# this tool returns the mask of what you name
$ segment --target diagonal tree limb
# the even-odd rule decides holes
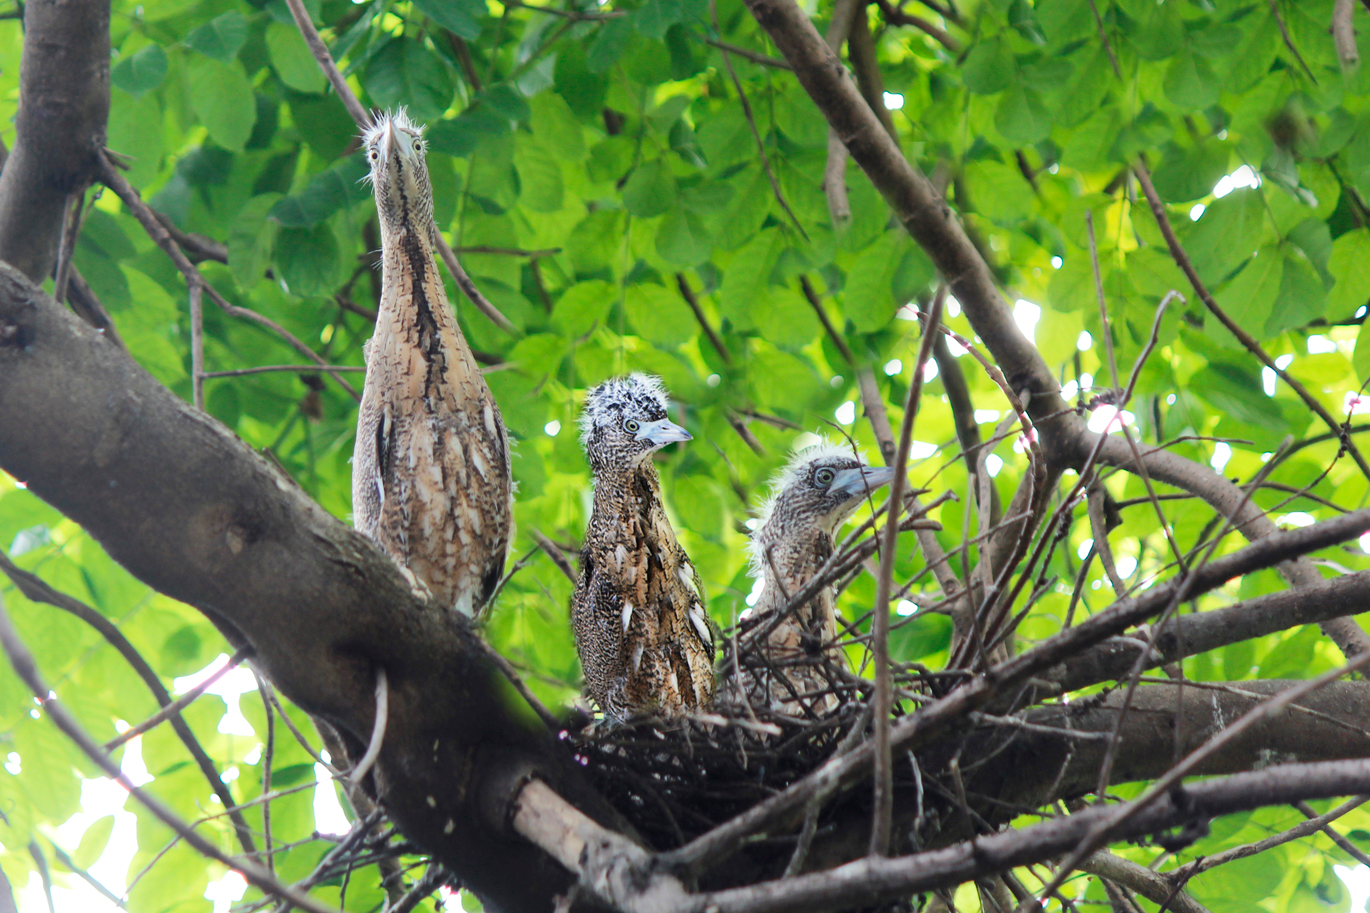
[[[52,587],[36,575],[17,567],[4,552],[0,552],[0,568],[26,598],[62,609],[90,625],[125,659],[142,680],[162,708],[172,708],[173,701],[157,674],[137,649],[109,619],[91,607]],[[237,803],[215,766],[182,716],[177,711],[169,714],[170,723],[214,792],[229,812],[238,839],[245,853],[254,854],[256,850],[252,830],[237,808]]]

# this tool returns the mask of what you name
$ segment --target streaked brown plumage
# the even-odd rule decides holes
[[[761,523],[751,542],[752,576],[764,581],[753,612],[759,623],[787,607],[793,595],[811,580],[833,553],[835,531],[871,492],[891,481],[893,469],[868,466],[848,449],[825,443],[799,452],[772,484],[773,493],[762,509]],[[833,645],[836,635],[836,614],[833,588],[827,585],[813,598],[793,612],[772,631],[756,656],[744,657],[741,683],[735,683],[729,698],[797,717],[821,714],[836,706],[824,667],[827,661],[841,662],[841,654]]]
[[[656,378],[636,374],[607,381],[588,393],[582,419],[582,441],[595,477],[593,508],[580,558],[580,576],[572,601],[573,627],[589,694],[609,718],[620,721],[651,713],[667,719],[710,707],[714,695],[713,640],[698,576],[678,542],[663,509],[659,479],[651,455],[669,442],[690,440],[690,434],[666,418],[666,396]]]
[[[371,171],[382,238],[382,292],[376,330],[367,351],[367,370],[352,462],[354,523],[431,593],[437,603],[471,616],[479,612],[501,578],[511,532],[513,487],[507,434],[498,408],[450,308],[434,256],[436,232],[422,130],[401,111],[379,116],[363,137]]]

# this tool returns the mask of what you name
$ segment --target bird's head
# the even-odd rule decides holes
[[[758,531],[753,540],[754,560],[760,554],[759,549],[767,548],[788,537],[817,531],[830,536],[867,496],[888,483],[895,475],[892,467],[871,467],[847,448],[826,442],[800,451],[773,481],[771,496],[763,506]]]
[[[593,468],[638,466],[654,452],[672,442],[692,440],[690,433],[667,418],[667,396],[658,377],[635,373],[628,376],[607,380],[591,390],[587,395],[581,418],[581,440]]]
[[[367,179],[373,184],[378,215],[383,236],[387,238],[410,235],[428,238],[433,230],[433,206],[431,186],[425,157],[426,145],[423,135],[424,127],[411,121],[404,107],[394,111],[377,114],[372,124],[363,134],[363,144],[370,171]]]

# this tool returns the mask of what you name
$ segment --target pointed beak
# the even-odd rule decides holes
[[[646,441],[658,448],[670,443],[688,441],[693,438],[685,429],[673,423],[668,419],[663,419],[653,422],[643,423],[635,437],[638,440]]]
[[[849,498],[865,495],[887,484],[893,479],[895,472],[894,467],[876,467],[866,466],[839,471],[828,491],[839,493]]]

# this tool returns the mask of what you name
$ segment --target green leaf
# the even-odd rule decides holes
[[[98,860],[103,853],[111,836],[115,820],[113,815],[106,815],[93,822],[84,832],[76,849],[72,854],[72,860],[79,868],[88,869]]]
[[[1306,258],[1291,250],[1284,253],[1280,287],[1264,329],[1264,338],[1270,338],[1287,329],[1304,326],[1322,315],[1325,303],[1325,290],[1318,276]]]
[[[1370,269],[1365,268],[1370,262],[1370,229],[1358,228],[1342,235],[1333,242],[1328,268],[1336,283],[1328,294],[1326,318],[1331,322],[1341,322],[1351,317],[1362,307],[1370,302]]]
[[[283,197],[274,204],[268,215],[283,226],[294,228],[313,226],[323,221],[339,210],[368,198],[372,194],[363,180],[368,170],[362,154],[356,153],[311,178],[307,185],[299,194]]]
[[[588,68],[585,50],[580,44],[572,42],[562,47],[554,66],[554,83],[557,93],[562,96],[572,111],[583,116],[597,116],[602,109],[609,82],[602,72],[594,72]]]
[[[1164,82],[1164,90],[1167,97],[1180,108],[1204,109],[1217,102],[1220,91],[1220,82],[1206,59],[1185,50],[1173,59],[1168,66]]]
[[[1053,123],[1052,114],[1046,102],[1036,90],[1029,88],[1021,82],[1016,82],[1001,99],[995,114],[995,125],[1001,134],[1012,143],[1031,145],[1046,139],[1050,134]]]
[[[994,38],[976,45],[969,54],[962,69],[962,76],[967,89],[974,94],[989,95],[1002,91],[1011,85],[1017,72],[1016,62],[1006,41],[1001,38]]]
[[[474,40],[480,36],[481,28],[478,20],[487,14],[484,3],[477,0],[413,0],[415,7],[444,28],[469,41]]]
[[[1260,376],[1233,365],[1211,362],[1194,374],[1188,388],[1208,402],[1216,409],[1247,424],[1271,428],[1283,428],[1283,419],[1262,391]]]
[[[310,228],[282,228],[278,234],[274,248],[274,257],[281,275],[292,294],[303,297],[332,293],[339,264],[339,254],[336,236],[326,223]]]
[[[168,70],[168,57],[160,45],[152,44],[121,60],[110,70],[111,85],[135,96],[140,96],[160,85]]]
[[[571,338],[578,338],[583,336],[604,319],[617,297],[617,290],[608,283],[600,281],[590,281],[576,284],[566,291],[557,302],[553,310],[553,322],[564,335]]]
[[[624,307],[629,319],[639,334],[656,345],[674,347],[693,337],[699,330],[698,324],[678,291],[653,283],[642,283],[629,286],[625,289]]]
[[[624,207],[629,213],[639,217],[651,217],[663,214],[675,206],[678,196],[678,190],[675,178],[666,160],[660,158],[640,165],[632,174],[622,192]]]
[[[1210,205],[1192,229],[1181,239],[1194,267],[1204,281],[1211,285],[1218,283],[1250,256],[1260,245],[1266,212],[1260,189],[1243,188],[1234,191]]]
[[[451,103],[454,90],[445,65],[416,40],[396,39],[386,44],[369,62],[362,82],[367,92],[378,106],[390,109],[406,104],[415,118],[421,121],[437,120]]]
[[[268,24],[266,32],[266,42],[272,66],[282,81],[291,88],[305,93],[320,93],[327,87],[327,80],[297,28],[277,22]]]
[[[880,240],[860,254],[855,266],[849,271],[842,297],[844,313],[859,332],[874,332],[884,328],[892,321],[898,306],[905,302],[896,302],[893,290],[893,280],[909,242],[905,234],[901,231],[887,233]]]
[[[797,289],[787,286],[772,286],[765,287],[753,301],[750,310],[752,323],[762,337],[779,347],[794,350],[814,340],[820,330],[818,320],[812,308]]]
[[[1264,338],[1266,324],[1271,318],[1276,301],[1279,296],[1284,269],[1284,259],[1277,248],[1263,248],[1230,283],[1215,296],[1218,304],[1230,318],[1249,334],[1258,339]],[[1214,318],[1208,317],[1204,328],[1210,331],[1210,336],[1230,346],[1237,346],[1236,340]]]
[[[583,160],[587,153],[584,137],[584,129],[566,103],[560,96],[549,90],[527,99],[531,132],[561,159],[576,162]]]
[[[438,121],[424,133],[432,149],[457,157],[467,157],[488,141],[507,135],[510,131],[509,121],[494,111],[481,107],[475,107],[467,110],[455,119]]]
[[[256,118],[256,105],[252,89],[241,64],[236,61],[226,63],[203,56],[193,56],[186,61],[187,84],[190,106],[216,143],[227,150],[241,151],[252,131]]]
[[[695,266],[709,259],[712,252],[712,236],[700,217],[693,211],[683,208],[676,208],[669,213],[659,226],[656,237],[656,250],[661,257],[672,264],[682,267]]]
[[[684,18],[684,11],[678,0],[646,0],[632,16],[633,26],[646,37],[659,40],[663,38],[668,28]]]
[[[560,164],[548,149],[532,135],[519,134],[515,148],[514,163],[520,179],[520,203],[531,211],[548,213],[560,210],[563,204],[564,187]]]
[[[130,166],[125,176],[134,187],[144,186],[158,174],[162,161],[165,131],[161,127],[163,117],[161,104],[155,94],[136,95],[117,89],[111,92],[111,104],[107,130],[106,144],[113,151],[126,158]]]
[[[762,232],[734,255],[725,274],[718,296],[721,315],[730,321],[737,330],[751,328],[751,302],[761,295],[768,284],[770,275],[785,246],[783,237],[777,229],[772,228]]]
[[[243,46],[248,37],[248,22],[239,10],[232,9],[191,31],[185,38],[186,45],[211,58],[224,62],[231,61]]]
[[[608,71],[621,57],[632,35],[634,23],[630,17],[606,21],[600,28],[586,56],[586,66],[591,73],[599,74]]]
[[[911,662],[918,661],[947,649],[951,643],[952,623],[950,617],[933,612],[925,612],[907,621],[892,615],[889,647],[891,659],[898,662]]]
[[[280,194],[263,194],[252,199],[244,206],[235,219],[228,235],[229,268],[239,289],[247,291],[263,278],[275,240],[276,224],[268,220],[268,215],[280,197]]]
[[[528,120],[531,112],[527,101],[515,87],[508,83],[500,83],[484,90],[477,97],[477,101],[502,115],[511,121],[521,123]]]
[[[1227,148],[1216,142],[1211,141],[1196,148],[1187,149],[1172,147],[1161,164],[1152,175],[1157,192],[1164,201],[1174,203],[1193,201],[1211,194],[1216,184],[1227,173],[1230,152]]]

